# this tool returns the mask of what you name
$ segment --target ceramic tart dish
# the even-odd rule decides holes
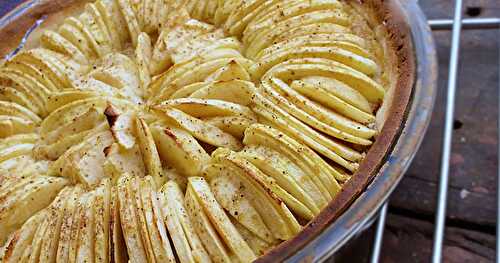
[[[431,39],[421,40],[428,34],[419,15],[413,24],[404,6],[395,0],[143,0],[49,1],[27,1],[0,21],[0,55],[4,56],[0,69],[0,262],[237,262],[298,260],[315,261],[334,251],[355,229],[344,226],[343,235],[330,228],[346,219],[368,218],[396,184],[419,143],[427,124],[434,96],[435,64]],[[34,30],[15,55],[5,56],[18,46],[27,29],[43,16],[42,25]],[[361,209],[357,203],[370,193],[369,182],[376,186],[379,180],[385,180],[385,187],[377,187],[375,194]],[[318,243],[325,249],[309,249],[327,233],[330,241]],[[398,150],[403,158],[398,167],[390,164]],[[398,173],[390,178],[387,166]],[[423,69],[416,59],[429,63]]]

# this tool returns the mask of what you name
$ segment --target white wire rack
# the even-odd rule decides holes
[[[457,71],[458,67],[461,36],[462,29],[497,29],[499,38],[500,39],[500,18],[488,18],[462,19],[462,0],[455,0],[454,19],[443,19],[429,20],[429,24],[432,30],[452,30],[452,34],[450,56],[445,119],[444,135],[442,149],[440,178],[435,225],[434,240],[432,260],[433,263],[440,263],[442,259],[442,249],[444,236],[446,213],[448,182],[450,165],[449,165],[452,142],[453,120],[457,82]],[[379,214],[375,232],[375,237],[371,259],[372,263],[379,263],[380,254],[387,211],[387,202],[382,208]],[[500,222],[500,143],[499,145],[499,165],[497,173],[498,175],[497,206],[497,227],[496,262],[500,263]],[[500,41],[499,42],[499,96],[498,100],[499,104],[499,117],[498,138],[500,142]]]

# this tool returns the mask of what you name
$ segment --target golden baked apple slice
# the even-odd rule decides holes
[[[342,26],[347,26],[349,22],[348,16],[343,12],[337,9],[332,10],[319,10],[288,18],[277,23],[271,27],[252,34],[244,35],[243,38],[243,43],[249,45],[245,53],[249,58],[253,58],[263,49],[272,44],[275,38],[282,34],[287,32],[292,29],[306,25],[322,22],[329,22],[338,24]]]
[[[98,185],[101,179],[105,177],[103,165],[106,160],[104,150],[106,148],[114,143],[114,139],[110,131],[105,131],[96,134],[77,145],[72,147],[51,164],[50,170],[55,173],[72,179],[87,186],[94,186]]]
[[[158,205],[161,209],[165,224],[167,228],[178,258],[180,262],[184,263],[193,262],[209,262],[210,258],[194,228],[192,220],[189,217],[185,207],[184,198],[182,191],[174,181],[170,181],[161,187],[160,192],[156,194],[157,200],[152,199],[154,207]]]
[[[260,145],[272,148],[274,150],[284,155],[294,163],[309,176],[321,192],[327,201],[331,200],[339,189],[339,187],[335,179],[337,176],[341,177],[340,171],[332,170],[334,171],[324,169],[325,167],[329,166],[319,155],[306,146],[301,144],[282,132],[271,127],[260,124],[254,124],[245,131],[245,137],[243,141],[245,145]]]
[[[335,94],[330,93],[327,89],[321,88],[325,85],[316,85],[308,83],[293,81],[291,87],[295,90],[303,94],[333,110],[351,119],[360,123],[367,124],[373,123],[375,120],[375,116],[371,114],[371,110],[367,112],[366,103],[364,107],[366,110],[361,110],[347,102],[346,100]]]
[[[81,24],[78,20],[67,18],[64,23],[59,26],[58,31],[59,34],[74,45],[74,46],[78,48],[79,50],[84,56],[89,61],[96,58],[97,56],[96,52],[93,49],[90,42],[80,28]]]
[[[279,78],[287,82],[310,76],[316,76],[329,77],[341,81],[360,92],[370,103],[378,103],[383,100],[385,92],[382,86],[364,74],[338,62],[322,58],[305,58],[303,59],[292,59],[277,65],[267,72],[264,78],[272,76]]]
[[[292,195],[300,202],[308,207],[312,216],[317,215],[320,211],[321,205],[319,207],[307,191],[300,185],[304,184],[297,178],[292,177],[292,176],[288,170],[288,164],[277,158],[272,158],[276,156],[270,149],[262,146],[247,146],[238,154],[257,167],[261,171],[275,180],[279,186]],[[305,218],[309,220],[313,217]]]
[[[212,99],[221,100],[247,106],[251,103],[251,97],[255,91],[255,87],[253,83],[248,81],[233,79],[234,80],[222,81],[218,81],[199,89],[188,96],[192,98],[207,99]]]
[[[246,190],[246,195],[251,199],[254,206],[258,211],[268,228],[276,239],[287,240],[301,229],[300,225],[292,214],[283,200],[277,196],[276,192],[288,198],[278,187],[275,183],[271,184],[270,180],[252,165],[233,152],[220,148],[213,153],[213,161],[218,164],[232,168],[235,172],[236,176],[243,182]],[[286,201],[295,204],[298,212],[300,209],[300,205],[291,198]]]
[[[188,187],[185,194],[185,203],[189,216],[193,223],[193,227],[200,238],[212,261],[219,262],[231,262],[230,251],[228,251],[220,237],[218,235],[216,230],[210,221],[201,205],[190,187]]]
[[[0,115],[0,138],[5,138],[17,134],[19,134],[35,132],[37,125],[31,121],[20,117],[4,115]]]
[[[137,213],[136,212],[134,197],[130,187],[130,183],[131,177],[125,174],[118,179],[117,191],[119,203],[119,211],[121,226],[129,257],[134,262],[147,262],[148,259],[146,250],[143,244],[139,222]]]
[[[145,218],[145,220],[155,258],[156,262],[176,262],[176,260],[169,239],[168,233],[164,223],[164,217],[160,209],[158,202],[155,188],[155,184],[153,178],[148,176],[138,182],[140,184],[139,193],[141,197],[142,204],[142,208]]]
[[[219,147],[224,147],[235,150],[238,150],[242,148],[242,144],[235,138],[231,135],[222,131],[222,130],[215,126],[208,124],[201,120],[191,116],[179,110],[173,108],[167,107],[162,107],[160,111],[164,114],[160,115],[169,122],[181,127],[190,133],[194,137],[199,140],[214,146]]]
[[[99,0],[94,3],[102,18],[106,26],[111,40],[115,50],[122,50],[123,46],[128,39],[127,26],[125,21],[118,8],[117,2],[113,0]]]
[[[243,190],[244,188],[244,183],[235,174],[237,173],[230,168],[217,164],[210,164],[204,168],[203,175],[209,182],[214,195],[218,202],[228,213],[232,217],[251,232],[263,240],[272,243],[276,241],[255,207],[250,198],[246,196],[247,192]]]
[[[24,252],[29,251],[32,242],[38,227],[40,225],[46,220],[48,213],[47,209],[43,209],[45,210],[40,211],[28,219],[22,226],[22,227],[12,234],[5,244],[2,251],[0,251],[0,257],[2,258],[2,262],[9,263],[14,263],[21,262]]]
[[[3,243],[12,232],[17,229],[30,217],[35,213],[48,205],[55,197],[62,188],[69,183],[67,179],[63,178],[43,176],[39,175],[22,179],[19,183],[20,187],[11,186],[9,191],[3,192],[0,196],[0,243]]]
[[[144,92],[147,90],[151,81],[151,75],[149,67],[149,63],[152,57],[152,47],[151,40],[148,34],[142,32],[138,37],[138,42],[137,46],[135,50],[135,56],[139,73],[140,84],[141,88]]]
[[[50,221],[46,220],[41,222],[37,229],[32,241],[31,245],[29,249],[29,255],[24,254],[21,260],[21,262],[40,262],[40,256],[42,244],[43,241],[47,230],[49,225],[49,222]]]
[[[314,213],[303,203],[284,189],[276,180],[276,179],[269,176],[259,169],[253,164],[245,159],[243,154],[240,152],[236,153],[232,152],[223,153],[228,150],[220,148],[214,152],[213,155],[216,158],[221,155],[228,154],[230,161],[235,165],[240,167],[247,172],[247,176],[249,176],[258,183],[262,185],[266,191],[269,191],[276,195],[278,199],[283,201],[290,209],[292,211],[300,217],[309,220],[314,216]],[[283,180],[280,182],[283,183]]]
[[[95,258],[95,220],[94,213],[93,209],[95,201],[95,192],[93,191],[84,194],[81,198],[76,210],[81,209],[81,212],[76,214],[79,215],[79,220],[78,235],[76,251],[76,257],[75,262],[82,262],[90,259]]]
[[[313,11],[322,10],[329,10],[342,9],[342,6],[338,0],[315,0],[309,1],[299,0],[297,1],[290,1],[285,5],[281,2],[276,3],[266,9],[261,11],[247,26],[242,34],[247,35],[254,34],[262,30],[275,26],[275,24],[289,18],[305,14]]]
[[[245,117],[254,120],[256,120],[255,112],[254,114],[251,109],[245,106],[221,100],[211,99],[183,98],[178,99],[168,100],[161,105],[154,108],[160,110],[165,107],[169,107],[177,109],[197,118],[211,117],[224,116],[232,116]]]
[[[56,260],[58,245],[60,234],[61,227],[63,222],[64,215],[64,211],[69,201],[74,195],[74,191],[78,191],[80,189],[73,187],[66,187],[62,189],[48,208],[50,214],[47,219],[49,222],[49,224],[43,238],[42,242],[40,255],[39,260],[42,262],[55,262]]]
[[[137,46],[137,40],[139,33],[140,35],[141,29],[139,23],[139,21],[135,13],[131,4],[130,0],[116,0],[117,4],[118,2],[119,9],[126,22],[131,41],[134,47]]]
[[[148,223],[147,223],[143,205],[141,198],[141,194],[140,183],[141,179],[136,177],[130,177],[128,184],[132,204],[129,204],[134,211],[137,218],[137,228],[139,232],[139,236],[146,253],[148,262],[152,262],[155,261],[155,254],[153,250],[153,246],[150,234],[148,230]]]
[[[110,234],[111,232],[110,227],[112,227],[111,218],[111,195],[112,187],[110,179],[107,178],[102,180],[99,186],[94,191],[94,201],[92,205],[93,218],[95,222],[94,229],[94,260],[96,263],[101,262],[110,262],[110,244],[111,238]]]
[[[124,263],[128,262],[129,256],[128,258],[127,249],[122,229],[120,216],[119,197],[118,190],[117,186],[112,186],[110,196],[110,215],[109,228],[110,232],[109,237],[109,256],[110,262]]]
[[[205,81],[209,82],[214,81],[227,81],[234,80],[251,81],[250,76],[246,68],[241,65],[241,64],[234,60],[230,62],[230,63],[214,72],[205,79]]]
[[[304,111],[314,116],[319,120],[342,131],[364,139],[369,139],[376,135],[377,131],[362,124],[352,120],[321,104],[305,96],[298,92],[299,88],[295,87],[295,81],[290,86],[277,79],[276,91],[283,95],[287,95],[288,100]]]
[[[357,163],[354,161],[358,161],[362,158],[361,154],[350,148],[314,130],[280,108],[274,103],[266,99],[261,94],[256,94],[254,97],[255,105],[252,109],[261,117],[260,122],[273,126],[299,141],[307,145],[317,151],[321,154],[349,170],[354,172],[357,168]]]
[[[243,239],[237,230],[233,225],[223,209],[218,203],[204,178],[200,177],[190,177],[188,184],[187,191],[192,193],[198,205],[202,207],[203,211],[209,219],[211,223],[225,244],[229,249],[231,254],[235,254],[238,259],[242,262],[251,262],[257,258],[248,245]]]
[[[202,118],[202,120],[208,124],[215,126],[241,140],[244,135],[244,131],[252,124],[256,122],[248,118],[243,117],[231,116],[227,116],[225,117],[212,117]]]
[[[0,86],[0,100],[15,103],[20,105],[28,109],[34,113],[42,116],[45,112],[42,102],[36,99],[30,98],[27,94],[16,89],[10,86]]]
[[[329,93],[333,94],[359,109],[368,113],[372,113],[372,109],[370,104],[366,98],[360,93],[356,90],[352,88],[344,83],[333,78],[329,78],[316,76],[311,76],[302,79],[294,81],[296,86],[300,86],[306,84],[312,85],[319,86],[323,89]]]
[[[79,48],[60,34],[56,32],[48,30],[44,32],[40,39],[41,46],[48,49],[61,53],[72,58],[76,61],[82,64],[88,64],[89,62],[87,58],[79,49]]]
[[[88,28],[87,22],[94,23],[90,25],[91,31],[97,43],[110,52],[115,49],[115,45],[111,37],[106,24],[103,17],[99,11],[94,3],[89,3],[85,5],[85,12],[80,15],[80,20],[84,21],[84,23]]]
[[[194,176],[198,175],[205,164],[209,162],[210,157],[193,136],[187,132],[174,126],[155,124],[152,128],[152,132],[160,157],[166,165],[173,167],[180,173],[186,176]]]
[[[163,170],[159,154],[152,134],[150,128],[146,122],[141,118],[136,118],[135,122],[136,132],[138,136],[139,147],[140,147],[143,159],[146,169],[146,173],[154,178],[156,185],[162,185],[166,179],[163,173]]]
[[[298,100],[297,94],[290,91],[290,87],[285,83],[279,79],[271,78],[270,80],[262,81],[261,86],[263,90],[263,94],[273,102],[289,114],[306,124],[326,134],[341,140],[355,144],[367,146],[372,144],[372,141],[365,139],[344,131],[346,126],[350,124],[342,119],[335,123],[335,126],[331,126],[319,119],[318,119],[316,115],[311,114],[297,106],[294,102]],[[333,148],[338,154],[343,155],[337,149]]]
[[[67,201],[66,207],[63,211],[63,215],[59,238],[58,241],[57,253],[56,255],[58,260],[62,262],[69,262],[69,258],[70,252],[73,248],[73,242],[72,241],[77,234],[72,230],[77,228],[78,222],[74,215],[76,211],[78,201],[83,192],[82,188],[77,186],[71,196]]]

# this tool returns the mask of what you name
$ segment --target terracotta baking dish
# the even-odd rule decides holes
[[[389,98],[384,126],[353,178],[345,184],[340,194],[294,238],[281,244],[257,260],[263,262],[280,262],[285,260],[307,262],[324,260],[340,247],[355,234],[359,232],[384,202],[400,180],[418,148],[427,127],[434,103],[437,68],[433,41],[425,18],[414,0],[363,0],[363,4],[373,11],[377,20],[385,25],[389,33],[388,38],[395,51],[393,62],[397,67],[397,76],[394,90]],[[25,47],[29,48],[37,45],[37,39],[42,29],[55,27],[64,18],[78,12],[86,1],[72,0],[28,0],[0,19],[0,56],[4,57],[18,46],[26,32],[39,18],[47,16],[42,25],[31,33]]]

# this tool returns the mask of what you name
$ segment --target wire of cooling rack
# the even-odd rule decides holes
[[[441,19],[429,20],[429,24],[432,30],[452,30],[452,35],[447,93],[446,115],[444,133],[443,149],[441,161],[441,168],[439,190],[438,194],[436,219],[432,261],[435,263],[441,262],[443,241],[445,225],[448,183],[449,173],[449,162],[451,150],[453,118],[455,102],[455,95],[457,84],[457,73],[459,58],[460,38],[462,29],[498,29],[498,35],[500,40],[500,18],[486,18],[462,19],[462,0],[456,0],[454,16],[453,20],[449,19]],[[379,262],[381,246],[382,248],[383,234],[388,204],[386,203],[380,210],[376,227],[374,244],[370,262],[375,263]],[[498,146],[498,164],[497,217],[497,225],[496,262],[500,263],[500,222],[500,143]],[[498,139],[500,142],[500,42],[499,40],[498,50],[499,86]]]

